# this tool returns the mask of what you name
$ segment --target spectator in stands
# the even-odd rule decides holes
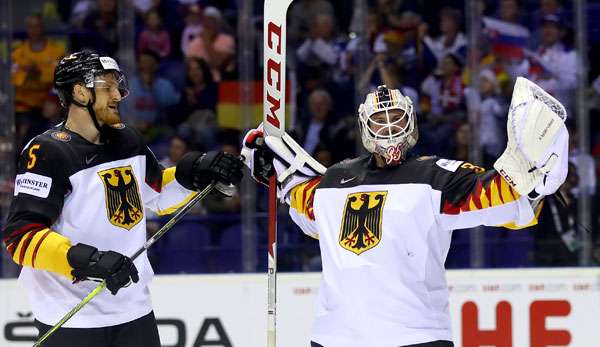
[[[540,0],[540,4],[539,13],[540,14],[542,18],[547,15],[558,14],[562,13],[564,9],[561,3],[561,0]]]
[[[422,45],[420,41],[420,29],[423,24],[421,16],[417,13],[412,11],[405,11],[393,16],[394,20],[394,26],[385,28],[377,35],[373,44],[373,52],[378,55],[382,54],[386,56],[384,60],[389,61],[395,60],[399,65],[410,69],[411,73],[404,76],[403,80],[409,84],[415,87],[419,85],[422,79],[422,66],[421,57]],[[381,83],[374,81],[370,81],[375,85],[380,85]]]
[[[153,10],[157,10],[160,4],[160,0],[132,0],[133,4],[136,10],[143,16],[148,13],[148,12]]]
[[[30,139],[56,125],[64,120],[62,110],[58,96],[54,90],[51,90],[47,95],[42,105],[41,112],[41,122],[33,122],[29,124],[28,130],[23,139]]]
[[[428,108],[431,114],[438,116],[442,114],[448,116],[464,109],[464,88],[462,78],[462,70],[463,62],[461,58],[454,54],[448,54],[441,60],[437,69],[427,77],[421,86],[421,90],[424,95],[428,97],[430,104]]]
[[[186,61],[186,83],[181,100],[174,108],[169,117],[169,123],[174,126],[177,126],[188,119],[191,114],[198,110],[209,110],[216,113],[216,107],[218,100],[218,85],[213,79],[209,66],[203,59],[197,58],[188,58]]]
[[[334,156],[332,151],[329,148],[322,144],[320,144],[315,150],[314,157],[316,160],[326,167],[328,167],[336,163],[333,160]]]
[[[168,155],[159,162],[163,167],[167,168],[176,166],[179,160],[188,152],[190,148],[189,144],[183,137],[175,135],[171,139],[168,151]]]
[[[475,108],[472,111],[477,113],[479,117],[479,138],[483,153],[483,163],[485,167],[490,167],[501,154],[505,148],[506,142],[505,134],[506,132],[506,117],[507,108],[502,105],[499,98],[500,88],[498,81],[494,72],[489,69],[482,69],[479,75],[479,86],[478,90],[470,87],[465,90],[466,99],[468,100],[466,103],[469,108]]]
[[[410,2],[401,0],[376,0],[374,6],[375,11],[382,21],[383,27],[385,28],[400,27],[399,23],[401,19],[399,15],[404,11],[409,10],[414,10],[414,6],[415,5],[411,6]]]
[[[330,94],[324,89],[316,89],[309,95],[308,100],[309,118],[302,123],[299,133],[300,141],[298,142],[303,144],[303,148],[310,154],[314,154],[317,147],[321,144],[326,146],[330,144],[329,133],[331,130],[333,120],[331,116],[332,106],[332,99]]]
[[[381,20],[374,10],[369,10],[366,19],[366,33],[365,37],[358,35],[350,39],[344,49],[340,54],[340,68],[347,81],[352,78],[356,72],[358,60],[356,56],[361,48],[364,41],[368,48],[368,57],[370,61],[374,50],[374,44],[381,30]]]
[[[534,12],[533,17],[531,21],[530,26],[531,31],[535,33],[534,39],[538,40],[542,36],[541,29],[542,25],[543,27],[544,17],[551,15],[561,15],[564,13],[564,9],[562,5],[560,0],[539,0],[539,8]]]
[[[521,5],[519,0],[500,0],[499,5],[499,19],[510,23],[517,24],[522,24],[521,11]]]
[[[171,52],[171,41],[168,33],[162,26],[162,19],[156,10],[151,10],[144,14],[145,23],[145,27],[139,35],[137,45],[138,52],[147,51],[153,52],[161,58],[163,59],[168,57]]]
[[[332,17],[334,16],[334,9],[330,2],[325,0],[300,0],[293,2],[289,10],[287,32],[288,41],[292,49],[299,46],[306,38],[306,33],[310,33],[312,24],[318,15],[328,15]]]
[[[148,130],[151,125],[154,125],[164,120],[163,113],[167,108],[179,102],[180,95],[168,79],[157,76],[156,72],[160,58],[154,53],[149,51],[139,52],[137,63],[137,73],[130,80],[130,94],[128,98],[124,100],[124,106],[127,111],[123,114],[128,120],[132,120],[142,132]]]
[[[73,28],[73,34],[71,38],[71,50],[78,51],[88,48],[103,54],[111,56],[115,56],[117,52],[119,43],[118,36],[117,19],[118,21],[117,0],[97,0],[95,9],[87,14],[80,26]]]
[[[47,96],[42,107],[42,116],[47,123],[46,129],[54,126],[63,121],[63,116],[59,98],[57,94],[52,90]]]
[[[27,39],[15,48],[12,54],[12,83],[15,88],[15,119],[17,130],[17,140],[19,146],[28,140],[24,138],[30,126],[39,126],[43,121],[41,114],[41,109],[53,85],[53,72],[58,61],[64,54],[64,48],[57,43],[47,38],[45,34],[41,15],[29,15],[26,20]]]
[[[188,138],[191,144],[194,149],[205,151],[211,150],[218,144],[216,144],[218,136],[217,134],[218,130],[217,118],[215,112],[208,109],[199,109],[193,111],[188,117],[188,119],[179,125],[177,129],[178,133],[183,135]]]
[[[469,159],[470,150],[472,146],[472,136],[471,125],[466,122],[461,124],[460,124],[456,130],[453,140],[447,148],[450,150],[443,151],[447,157],[452,158],[456,160],[468,161]]]
[[[578,175],[578,185],[572,188],[572,192],[576,197],[587,196],[591,196],[595,194],[596,190],[596,164],[594,158],[588,153],[582,153],[579,148],[577,132],[574,130],[570,130],[569,141],[569,162],[576,167]]]
[[[519,73],[527,77],[563,103],[569,113],[573,101],[572,99],[576,86],[578,69],[576,51],[561,42],[565,34],[564,28],[565,24],[562,18],[557,15],[547,15],[543,20],[541,44],[534,52],[526,51],[527,57],[519,67]]]
[[[459,10],[448,7],[440,9],[440,21],[439,26],[440,32],[440,36],[436,38],[426,35],[423,40],[426,49],[425,56],[434,58],[429,58],[429,63],[433,66],[437,66],[439,62],[447,55],[451,53],[460,56],[464,59],[466,56],[467,41],[465,35],[461,32],[462,16]],[[420,34],[423,35],[423,30]]]
[[[324,72],[335,69],[339,62],[339,58],[341,51],[341,47],[335,39],[335,21],[333,16],[326,14],[320,14],[315,17],[309,30],[309,35],[299,47],[296,52],[299,64],[309,68],[322,68]]]
[[[221,30],[222,20],[221,12],[215,7],[209,6],[204,9],[202,23],[202,31],[199,36],[194,38],[190,43],[185,52],[186,57],[192,57],[204,59],[210,66],[213,77],[215,81],[220,81],[224,75],[231,77],[235,69],[235,41],[233,37]]]
[[[357,150],[361,151],[363,147],[359,147],[360,139],[359,129],[356,125],[356,116],[353,115],[347,116],[336,122],[331,126],[330,135],[329,147],[323,146],[322,148],[328,149],[331,153],[333,157],[332,162],[336,163],[346,159],[350,159],[357,156]]]
[[[72,0],[70,1],[60,1],[59,4],[61,13],[63,13],[69,24],[76,28],[81,28],[85,19],[91,12],[95,10],[96,6],[96,0]]]
[[[544,200],[544,206],[538,219],[538,224],[535,226],[536,230],[533,234],[535,238],[534,249],[534,258],[536,266],[546,266],[550,267],[559,266],[574,266],[578,265],[578,251],[581,246],[581,236],[577,231],[577,200],[572,191],[578,186],[579,177],[576,166],[570,163],[566,180],[559,190],[565,201],[566,205],[565,208],[555,195],[547,196]]]
[[[187,7],[187,11],[185,17],[185,26],[182,32],[181,39],[181,51],[184,55],[187,50],[187,48],[194,38],[200,36],[202,29],[202,11],[200,7],[196,4],[192,4]]]

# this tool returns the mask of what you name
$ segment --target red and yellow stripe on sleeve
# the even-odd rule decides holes
[[[313,209],[314,194],[317,187],[322,177],[316,177],[295,187],[291,190],[290,197],[291,198],[290,207],[294,209],[299,214],[305,216],[309,219],[313,221],[315,220]]]
[[[6,245],[7,250],[14,262],[20,265],[31,267],[36,269],[45,270],[60,274],[72,280],[71,272],[72,268],[67,261],[67,253],[72,244],[69,239],[59,234],[40,224],[28,224],[14,231],[8,236],[3,239]]]
[[[464,212],[476,211],[513,202],[520,198],[519,193],[515,190],[499,175],[495,175],[487,183],[483,183],[479,179],[473,191],[457,204],[453,204],[449,201],[445,201],[442,208],[442,213],[446,214],[455,215]],[[513,222],[507,224],[499,225],[506,228],[515,230],[529,227],[537,224],[539,214],[541,213],[542,203],[534,211],[535,218],[529,224],[522,226],[518,226]]]
[[[518,199],[520,196],[500,175],[496,175],[484,185],[480,180],[478,180],[475,187],[471,193],[467,194],[465,198],[456,204],[452,204],[450,201],[445,201],[442,208],[442,213],[447,214],[458,214],[462,212],[474,211],[497,206],[512,202]]]

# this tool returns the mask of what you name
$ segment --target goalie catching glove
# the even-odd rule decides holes
[[[287,197],[287,195],[292,188],[308,180],[313,177],[325,174],[326,168],[309,155],[301,146],[285,132],[281,137],[264,134],[262,124],[256,129],[250,130],[244,138],[242,145],[242,158],[246,166],[250,169],[252,177],[258,182],[262,184],[268,185],[268,179],[275,173],[277,177],[278,187],[278,196],[283,202]]]
[[[105,279],[107,289],[115,296],[120,288],[129,286],[132,282],[137,283],[139,279],[138,272],[132,260],[128,257],[116,252],[112,251],[103,252],[92,246],[79,243],[70,248],[67,254],[67,259],[70,265],[73,269],[71,273],[76,282],[86,280],[91,280],[99,282]]]
[[[564,122],[567,116],[563,105],[537,85],[520,76],[515,83],[508,115],[507,130],[508,139],[507,148],[493,166],[519,194],[535,198],[533,191],[539,196],[554,194],[566,179],[568,167],[568,133]]]

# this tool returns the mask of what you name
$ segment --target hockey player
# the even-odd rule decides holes
[[[541,196],[553,193],[564,180],[566,164],[566,129],[563,122],[547,122],[560,126],[547,131],[552,138],[548,145],[561,157],[544,179],[523,160],[522,149],[510,140],[507,150],[496,164],[506,179],[494,170],[487,171],[470,163],[433,157],[409,158],[406,153],[416,144],[418,136],[417,125],[411,101],[397,90],[381,86],[369,94],[359,109],[359,121],[363,145],[370,154],[339,163],[326,170],[311,158],[285,133],[282,137],[264,136],[260,128],[249,132],[244,141],[243,156],[255,179],[263,184],[274,171],[278,176],[280,198],[289,204],[291,217],[305,233],[319,240],[323,272],[316,313],[313,325],[311,346],[316,347],[442,347],[453,346],[444,263],[450,244],[452,230],[480,225],[522,227],[536,223],[536,210]],[[535,113],[541,99],[529,95],[528,114],[516,113],[510,118],[535,122]],[[551,105],[543,112],[560,109],[551,100],[547,101]],[[528,191],[537,196],[533,201],[527,195]],[[523,152],[531,154],[531,148],[525,148]],[[520,139],[523,134],[513,134]]]
[[[62,103],[68,112],[66,121],[36,137],[24,148],[19,161],[14,196],[6,226],[3,231],[3,241],[12,259],[23,267],[18,281],[27,289],[40,336],[96,287],[95,281],[105,280],[108,290],[100,294],[47,340],[43,346],[60,346],[113,347],[122,346],[159,347],[160,343],[148,287],[154,273],[145,253],[132,262],[128,256],[141,247],[146,240],[145,207],[161,215],[172,213],[213,181],[222,186],[239,183],[243,164],[239,159],[223,152],[189,153],[175,167],[163,169],[136,130],[120,122],[118,104],[128,93],[126,80],[114,59],[84,50],[63,58],[55,69],[54,82]]]

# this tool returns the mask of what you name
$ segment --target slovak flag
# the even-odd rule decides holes
[[[528,45],[530,34],[529,30],[525,27],[520,25],[489,17],[483,17],[483,33],[490,41],[494,54],[502,57],[516,59],[524,59],[524,49],[526,49]]]

